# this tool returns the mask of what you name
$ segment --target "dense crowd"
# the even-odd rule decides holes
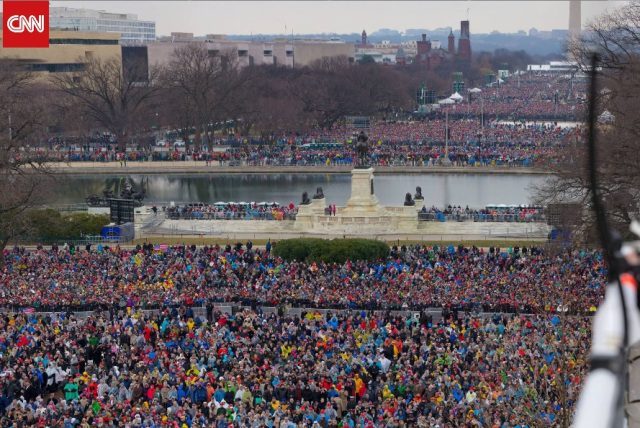
[[[566,251],[550,257],[537,248],[488,249],[409,246],[391,249],[388,260],[332,265],[281,261],[264,248],[175,246],[161,252],[146,244],[138,249],[100,248],[92,252],[69,247],[25,251],[19,248],[4,255],[8,265],[0,277],[2,306],[60,310],[59,314],[42,315],[29,309],[8,314],[0,319],[0,415],[4,426],[92,427],[301,427],[305,426],[382,427],[541,427],[569,417],[584,376],[590,319],[569,314],[588,311],[602,299],[605,268],[599,252]],[[387,309],[424,309],[432,306],[444,309],[441,321],[422,311],[420,317],[393,316]],[[224,314],[215,309],[216,302],[235,302],[254,307],[234,314]],[[346,308],[322,315],[315,310],[303,309],[299,316],[288,315],[282,305],[310,308]],[[537,315],[504,314],[480,318],[474,310],[531,312]],[[99,309],[86,320],[73,315],[73,310]],[[261,305],[279,307],[278,313],[262,314]],[[139,311],[154,304],[158,309],[155,315]],[[195,312],[192,306],[203,305],[205,310]]]
[[[508,116],[517,119],[523,118],[533,120],[565,118],[567,120],[581,120],[585,113],[586,85],[583,79],[575,79],[573,83],[564,76],[540,75],[525,75],[520,77],[514,76],[509,78],[507,82],[500,84],[495,84],[489,88],[483,88],[482,95],[473,95],[471,103],[460,107],[461,113],[480,115],[482,111],[490,117],[500,116],[504,117]]]
[[[564,155],[563,148],[580,142],[581,127],[557,126],[557,120],[581,121],[584,112],[585,84],[577,78],[572,80],[564,76],[527,74],[508,78],[506,83],[484,87],[481,94],[468,94],[457,105],[447,105],[426,117],[414,116],[408,121],[386,113],[367,130],[372,148],[368,161],[375,165],[437,165],[447,156],[458,165],[484,166],[505,164],[509,165],[532,166],[556,161]],[[301,132],[294,130],[264,137],[231,135],[225,137],[217,136],[205,147],[183,151],[184,142],[177,146],[167,143],[170,148],[163,151],[154,150],[151,141],[130,149],[125,155],[116,152],[116,142],[98,139],[50,138],[46,147],[23,155],[56,161],[125,162],[172,161],[200,160],[208,162],[243,162],[249,165],[294,165],[353,164],[355,157],[353,128],[344,123],[339,123],[330,129],[318,129]],[[501,124],[504,119],[515,121],[515,124]],[[226,151],[214,150],[222,146],[233,148]],[[445,137],[447,128],[450,136]],[[449,145],[447,154],[445,143]]]
[[[481,125],[477,120],[465,120],[449,121],[449,140],[445,141],[445,119],[437,118],[427,122],[376,123],[368,132],[371,143],[367,161],[374,165],[439,165],[447,158],[459,166],[478,166],[509,165],[526,166],[545,165],[556,162],[564,156],[563,148],[574,145],[580,140],[581,128],[564,127],[545,124],[530,124],[526,123]],[[197,160],[228,165],[232,162],[243,163],[250,166],[263,165],[353,165],[356,160],[354,138],[346,135],[344,129],[337,128],[321,135],[305,135],[296,142],[287,135],[279,137],[271,144],[239,144],[223,151],[158,152],[140,151],[130,151],[123,155],[113,151],[107,152],[96,149],[89,152],[71,150],[67,151],[44,151],[33,154],[55,161],[125,162],[132,162]]]
[[[356,312],[350,315],[336,314],[324,318],[307,311],[299,317],[264,315],[249,311],[227,316],[216,311],[198,317],[188,311],[167,310],[156,316],[145,316],[136,311],[78,319],[73,316],[10,315],[0,320],[3,353],[0,404],[3,426],[97,427],[338,427],[447,427],[451,426],[536,427],[553,424],[570,413],[584,375],[590,324],[584,319],[497,316],[485,320],[469,315],[435,322],[426,315],[416,318]]]
[[[478,209],[471,208],[467,205],[464,209],[460,206],[450,205],[444,208],[440,208],[433,205],[428,208],[425,204],[419,212],[427,214],[441,213],[445,215],[479,216],[484,215],[496,216],[499,215],[509,215],[524,219],[528,219],[536,217],[541,217],[544,213],[544,208],[540,206],[530,206],[516,205],[500,207],[493,205]]]
[[[258,220],[262,219],[267,220],[294,220],[297,213],[297,207],[292,203],[284,206],[274,203],[254,203],[242,203],[210,204],[200,203],[177,206],[162,207],[163,213],[170,219],[225,219],[229,220],[233,219]]]
[[[90,255],[83,249],[54,245],[55,249],[7,253],[8,267],[0,278],[0,306],[54,309],[121,306],[156,308],[166,305],[203,305],[209,302],[233,302],[247,306],[289,304],[300,307],[322,307],[352,309],[406,308],[418,310],[450,304],[462,309],[480,308],[487,311],[531,312],[563,304],[573,313],[586,313],[601,301],[605,268],[600,253],[586,252],[547,257],[538,248],[482,249],[423,247],[392,247],[389,259],[372,262],[353,261],[340,265],[283,261],[264,249],[247,249],[239,243],[235,246],[198,248],[181,246],[162,252],[154,251],[152,246],[129,249],[98,246]]]
[[[507,124],[498,122],[482,124],[478,119],[449,119],[448,124],[446,118],[436,117],[422,121],[381,122],[373,124],[367,133],[372,143],[377,144],[388,144],[393,146],[416,145],[428,146],[445,144],[445,128],[449,129],[449,143],[453,146],[504,146],[508,147],[523,146],[560,146],[575,143],[577,137],[580,133],[581,127],[571,127],[545,123],[519,122]],[[329,141],[348,143],[352,136],[346,133],[345,129],[339,127],[329,132],[324,132],[320,135],[312,136],[310,141],[308,135],[304,141],[311,142],[314,138]]]

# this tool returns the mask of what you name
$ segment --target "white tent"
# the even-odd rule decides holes
[[[470,93],[480,93],[483,91],[479,88],[474,88],[469,90]]]
[[[442,104],[455,104],[455,102],[454,100],[450,98],[446,98],[446,99],[441,100],[437,103]]]
[[[598,121],[602,123],[607,123],[614,122],[615,118],[616,117],[607,110],[606,110],[598,117]]]
[[[449,97],[451,99],[455,101],[460,101],[464,99],[464,97],[462,96],[457,92],[455,93]]]

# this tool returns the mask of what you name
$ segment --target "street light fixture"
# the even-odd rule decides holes
[[[445,111],[445,119],[446,117],[445,126],[445,157],[443,163],[446,165],[450,165],[450,161],[448,157],[448,144],[449,134],[448,119],[448,115],[449,109],[448,111],[448,107]],[[450,97],[440,101],[439,104],[444,105],[456,104],[456,101]]]

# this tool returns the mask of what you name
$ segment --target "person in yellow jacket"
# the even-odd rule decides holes
[[[288,357],[291,352],[293,348],[291,346],[287,346],[283,344],[281,348],[281,351],[282,355],[284,358],[288,358]]]
[[[355,386],[355,390],[359,392],[363,384],[363,381],[357,373],[354,377]]]
[[[394,396],[390,390],[388,385],[384,385],[383,392],[382,391],[383,397],[383,399],[387,399],[394,398]]]
[[[188,375],[192,375],[192,374],[197,376],[201,373],[200,372],[196,364],[192,364],[190,368],[186,373]]]

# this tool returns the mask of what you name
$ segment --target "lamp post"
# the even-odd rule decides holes
[[[445,156],[444,163],[448,165],[448,139],[449,135],[448,124],[448,108],[447,108],[445,113],[446,117],[445,130]]]
[[[447,107],[445,114],[445,155],[444,164],[447,165],[451,165],[451,162],[448,156],[448,149],[449,131],[448,118],[449,108]],[[455,109],[455,105],[454,104],[453,109]]]
[[[445,114],[445,158],[443,163],[448,166],[450,162],[448,156],[448,144],[449,134],[448,119],[448,115],[449,109],[445,106],[447,105],[451,104],[455,104],[455,100],[451,98],[448,98],[441,101],[440,102],[441,106],[442,105],[446,107]]]
[[[481,141],[480,141],[482,144],[482,140],[484,133],[484,100],[482,94],[482,90],[478,88],[474,88],[468,91],[472,94],[476,94],[480,97],[481,105],[481,129],[480,133]]]
[[[482,93],[480,93],[481,107],[481,131],[483,135],[484,125],[484,113],[483,102],[483,98]]]

